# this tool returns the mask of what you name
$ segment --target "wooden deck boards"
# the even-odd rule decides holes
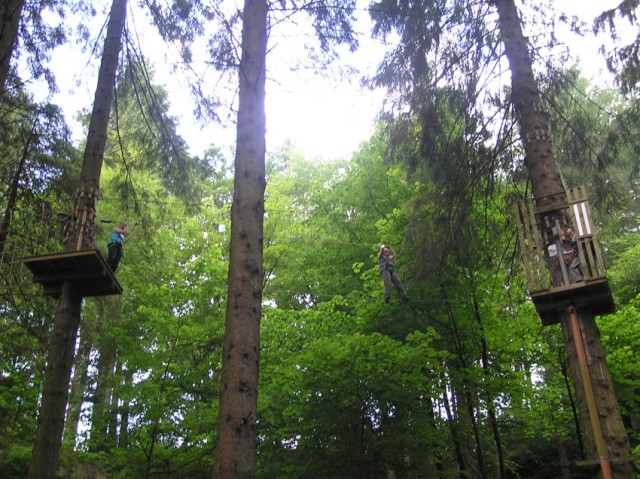
[[[609,286],[606,278],[600,278],[542,291],[531,292],[531,296],[537,311],[541,317],[543,325],[551,325],[559,322],[561,312],[565,311],[570,304],[578,308],[588,307],[595,315],[601,315],[615,312],[615,307]]]
[[[33,274],[33,281],[43,285],[45,295],[58,297],[63,281],[72,281],[83,297],[113,295],[122,293],[122,288],[108,265],[98,250],[84,250],[71,252],[55,253],[24,258],[23,262]]]

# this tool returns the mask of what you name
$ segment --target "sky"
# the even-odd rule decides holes
[[[268,150],[274,150],[288,141],[312,158],[319,157],[325,158],[347,157],[356,150],[360,142],[369,138],[373,132],[375,116],[383,100],[383,92],[373,92],[360,86],[359,76],[354,75],[340,80],[327,79],[342,67],[348,66],[357,68],[360,74],[371,73],[382,58],[384,52],[379,43],[372,43],[362,46],[365,50],[352,55],[346,50],[339,62],[325,71],[325,79],[299,65],[299,59],[309,56],[303,47],[306,40],[304,34],[290,25],[288,32],[281,29],[271,35],[267,60],[266,110],[267,124],[266,142]],[[221,140],[225,143],[235,143],[235,124],[228,122],[222,125],[212,125],[202,130],[190,121],[191,104],[185,97],[183,84],[167,81],[166,86],[172,99],[181,97],[181,104],[174,103],[172,112],[186,121],[181,133],[198,155],[211,144]],[[156,57],[151,53],[156,66],[163,62],[164,56]],[[143,13],[136,12],[137,18],[143,18]],[[369,0],[357,0],[364,5]],[[143,34],[153,37],[153,33],[147,32]]]
[[[293,32],[281,36],[289,41],[279,42],[277,37],[271,39],[273,49],[267,59],[268,77],[266,103],[267,127],[267,150],[273,151],[286,142],[291,142],[308,158],[332,159],[340,157],[347,158],[357,149],[360,143],[369,139],[373,132],[376,117],[384,99],[383,91],[371,91],[360,86],[359,79],[362,74],[372,74],[385,52],[385,47],[378,41],[362,42],[362,48],[354,54],[346,54],[332,70],[347,65],[357,68],[361,74],[340,81],[322,78],[307,70],[293,68],[299,58],[307,54],[302,48],[304,37],[297,41]],[[180,120],[179,132],[189,146],[191,155],[201,155],[212,144],[231,149],[235,141],[235,125],[228,121],[220,125],[211,124],[203,127],[192,117],[193,104],[185,80],[171,72],[170,64],[175,57],[171,48],[157,48],[162,44],[152,30],[143,26],[147,23],[144,13],[138,9],[135,2],[130,2],[131,8],[128,19],[129,28],[135,30],[146,55],[150,57],[157,74],[155,81],[167,89],[171,103],[171,114]],[[54,52],[52,64],[63,66],[55,69],[60,91],[53,99],[64,108],[70,122],[82,108],[90,108],[94,93],[97,62],[91,62],[89,53],[80,53],[76,47],[68,46]],[[578,41],[562,36],[570,45],[570,50],[582,59],[581,65],[587,78],[596,79],[603,77],[604,61],[597,52],[598,43],[585,39]],[[597,13],[615,5],[618,0],[559,0],[555,6],[578,16],[590,24]],[[356,28],[365,40],[370,27],[366,22]],[[84,133],[77,123],[74,129],[76,140],[81,140]],[[95,19],[98,28],[104,19],[103,15]],[[101,0],[107,8],[111,0]],[[361,7],[369,1],[359,0]]]
[[[293,67],[297,62],[296,56],[306,55],[302,48],[304,40],[294,41],[293,46],[282,43],[276,38],[267,60],[268,76],[266,101],[267,129],[267,150],[274,151],[286,142],[290,142],[308,157],[326,159],[347,158],[373,133],[375,118],[384,97],[381,91],[373,92],[359,85],[359,75],[339,81],[320,77],[307,70]],[[161,42],[153,30],[144,26],[147,22],[145,14],[131,1],[127,27],[135,30],[146,55],[151,59],[156,75],[154,82],[164,86],[168,92],[171,105],[170,114],[180,120],[179,133],[189,145],[191,154],[200,155],[211,145],[226,146],[235,144],[235,124],[229,121],[218,124],[201,125],[192,117],[193,103],[185,80],[171,72],[171,62],[177,58],[173,48],[157,48]],[[90,108],[94,93],[98,63],[90,58],[90,52],[80,52],[77,47],[69,45],[55,51],[51,59],[60,90],[53,100],[62,106],[68,119],[74,126],[74,139],[80,141],[85,133],[74,118],[82,108]],[[363,74],[372,72],[385,52],[374,43],[364,46],[365,51],[346,55],[331,70],[337,70],[344,65],[354,66]],[[104,16],[96,18],[94,30],[100,29]],[[101,0],[107,6],[111,0]]]

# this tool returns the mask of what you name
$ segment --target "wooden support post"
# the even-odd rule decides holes
[[[577,353],[580,372],[585,392],[586,400],[593,434],[596,447],[598,453],[600,466],[603,479],[612,479],[611,465],[609,461],[607,448],[605,444],[595,400],[586,356],[580,327],[576,310],[573,306],[569,306],[567,310],[569,317],[574,341]]]

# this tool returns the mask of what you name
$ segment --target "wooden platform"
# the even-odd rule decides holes
[[[71,252],[56,253],[39,256],[35,256],[24,258],[23,262],[33,274],[33,281],[42,284],[44,289],[44,295],[58,297],[63,281],[72,281],[83,297],[113,295],[122,293],[122,288],[106,261],[98,250],[84,250]]]
[[[586,307],[596,315],[601,315],[615,312],[615,307],[610,289],[606,278],[599,278],[565,286],[531,293],[532,300],[542,320],[543,325],[550,325],[558,323],[560,318],[560,313],[566,310],[569,305],[573,305],[577,308],[581,309]]]

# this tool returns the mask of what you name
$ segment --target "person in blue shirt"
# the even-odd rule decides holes
[[[119,227],[115,227],[112,231],[108,245],[108,254],[107,263],[113,272],[115,273],[116,270],[120,261],[124,255],[123,250],[123,242],[125,238],[125,234],[127,231],[128,224],[126,222],[122,222]]]
[[[384,285],[384,302],[389,304],[391,295],[391,288],[392,284],[395,286],[403,302],[407,302],[410,299],[406,291],[403,286],[393,262],[397,255],[388,245],[381,245],[378,254],[378,261],[379,269]]]

